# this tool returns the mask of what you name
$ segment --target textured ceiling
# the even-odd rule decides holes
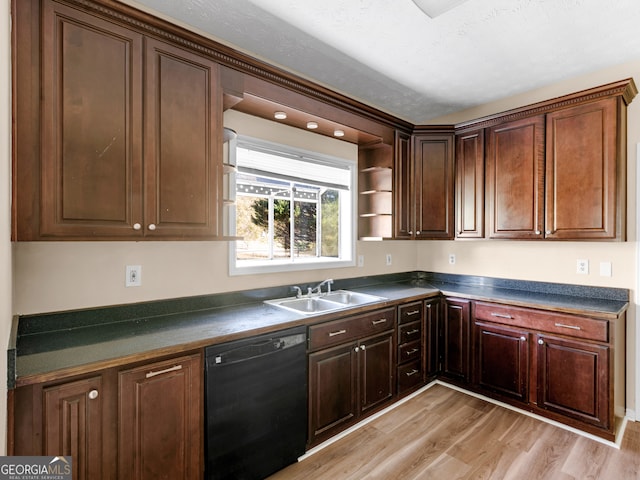
[[[410,0],[122,0],[120,1],[173,20],[179,24],[415,124],[423,124],[434,118],[624,62],[640,59],[640,0],[470,0],[433,20],[424,14]]]

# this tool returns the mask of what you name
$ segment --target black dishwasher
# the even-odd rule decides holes
[[[297,327],[273,333],[213,346],[206,347],[206,371],[205,375],[206,407],[206,479],[258,480],[262,479],[296,461],[305,451],[307,432],[307,388],[306,327]]]

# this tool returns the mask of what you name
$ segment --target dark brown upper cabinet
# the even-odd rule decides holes
[[[456,183],[455,192],[456,214],[456,238],[484,238],[485,188],[484,129],[474,130],[474,131],[456,134],[456,144],[455,148],[456,162]]]
[[[396,194],[395,215],[397,216],[395,238],[432,239],[453,239],[454,232],[454,134],[441,131],[413,134],[411,152],[408,158],[397,158],[395,176]]]
[[[626,149],[625,134],[626,128],[623,112],[624,108],[620,98],[609,98],[599,101],[564,109],[548,114],[546,118],[546,133],[547,141],[545,177],[545,237],[560,239],[626,239],[625,225],[626,168],[625,153]]]
[[[17,174],[18,191],[17,240],[70,239],[85,240],[164,238],[171,239],[216,238],[221,230],[219,224],[221,204],[219,199],[222,146],[222,94],[219,82],[219,66],[208,58],[148,37],[125,25],[54,1],[43,1],[41,29],[31,28],[32,44],[42,41],[41,51],[29,50],[31,61],[42,61],[40,106],[30,112],[17,105],[18,130],[41,119],[42,129],[18,133]],[[36,156],[22,155],[24,134],[41,145]],[[18,78],[38,83],[37,71],[30,74],[22,64],[17,64]]]
[[[626,240],[626,107],[638,93],[632,78],[481,119],[459,126],[461,133],[484,127],[485,134],[486,210],[486,237],[502,239],[615,240]],[[468,172],[473,148],[461,141],[464,137],[459,133],[457,157],[458,163],[458,237],[464,231],[460,226],[471,218],[470,202],[465,197],[468,187],[460,182]]]
[[[414,209],[412,204],[413,198],[413,188],[412,163],[411,150],[411,135],[403,133],[397,132],[395,139],[394,186],[394,237],[410,239],[413,235],[414,223]]]
[[[216,237],[222,229],[218,224],[221,218],[220,179],[222,165],[222,112],[218,65],[205,58],[182,50],[169,44],[147,39],[146,46],[144,191],[145,207],[142,223],[145,235],[174,237]]]
[[[134,231],[134,225],[142,220],[142,103],[143,37],[135,32],[55,2],[43,2],[42,42],[42,133],[40,194],[41,198],[40,223],[34,229],[34,237],[97,236],[103,237],[142,236],[142,230]]]
[[[487,133],[487,157],[486,162],[487,184],[487,206],[488,234],[490,238],[512,238],[525,239],[542,238],[544,225],[544,116],[538,116],[501,124],[490,128]]]

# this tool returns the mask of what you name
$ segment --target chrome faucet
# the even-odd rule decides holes
[[[300,287],[298,286],[293,286],[292,285],[291,290],[296,291],[296,298],[302,298],[302,291]]]
[[[318,284],[317,286],[312,289],[312,291],[316,291],[316,293],[321,294],[322,290],[321,291],[322,286],[326,284],[327,286],[327,293],[331,293],[331,286],[335,280],[331,279],[326,279]]]

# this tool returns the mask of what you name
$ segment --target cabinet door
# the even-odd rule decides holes
[[[476,321],[474,325],[475,335],[475,383],[481,388],[522,401],[526,401],[528,396],[529,346],[529,332]]]
[[[416,135],[414,139],[413,160],[414,171],[413,175],[415,194],[413,200],[415,207],[415,237],[429,239],[452,239],[454,235],[454,159],[453,155],[454,145],[453,135],[431,134]]]
[[[484,129],[471,132],[456,135],[456,238],[484,238]]]
[[[412,238],[414,233],[414,217],[415,211],[413,199],[413,180],[414,178],[412,166],[411,149],[411,136],[396,131],[395,140],[394,185],[394,234],[395,238]]]
[[[203,470],[203,391],[202,384],[203,372],[201,355],[192,355],[146,365],[119,373],[119,479],[144,480],[171,479],[201,479]]]
[[[441,344],[440,337],[442,333],[441,322],[441,300],[439,298],[425,301],[424,353],[424,361],[425,365],[424,370],[427,377],[432,377],[439,373],[440,367],[440,363]]]
[[[142,37],[134,32],[57,3],[45,1],[43,5],[42,84],[41,210],[40,236],[87,238],[129,236],[141,236],[141,231],[134,230],[135,223],[142,221],[142,98],[141,89],[142,67]]]
[[[607,428],[611,426],[609,403],[609,346],[564,339],[545,335],[537,335],[538,388],[537,398],[539,407],[554,411],[579,420]]]
[[[621,101],[615,97],[557,111],[547,115],[546,131],[547,137],[546,180],[546,238],[603,239],[624,238],[624,233],[617,221],[624,216],[617,191],[620,184],[624,195],[624,174],[619,157],[620,136],[617,126],[617,103]],[[626,145],[622,144],[621,149],[625,149]]]
[[[491,127],[488,132],[486,165],[488,206],[488,235],[492,238],[507,238],[530,239],[543,238],[544,182],[545,141],[544,134],[545,120],[544,116],[536,116]]]
[[[102,378],[97,376],[85,380],[81,380],[45,388],[43,392],[43,434],[44,446],[42,455],[59,455],[72,457],[72,474],[74,479],[83,480],[90,480],[106,478],[103,474],[103,467],[106,463],[103,454],[103,401]]]
[[[215,237],[218,233],[218,222],[221,217],[221,206],[217,195],[222,186],[218,168],[222,168],[222,115],[218,65],[207,59],[158,41],[146,39],[145,125],[145,235],[174,237],[189,236]]]
[[[395,372],[396,368],[395,355],[395,347],[393,331],[359,342],[358,354],[360,389],[360,410],[363,414],[374,408],[378,407],[391,400],[395,393]]]
[[[446,299],[444,309],[443,330],[443,374],[457,380],[468,382],[469,376],[469,357],[470,301],[459,299]]]
[[[343,429],[349,424],[354,422],[358,412],[357,378],[358,377],[356,343],[351,343],[309,354],[309,443],[313,444],[320,440],[325,439]]]

